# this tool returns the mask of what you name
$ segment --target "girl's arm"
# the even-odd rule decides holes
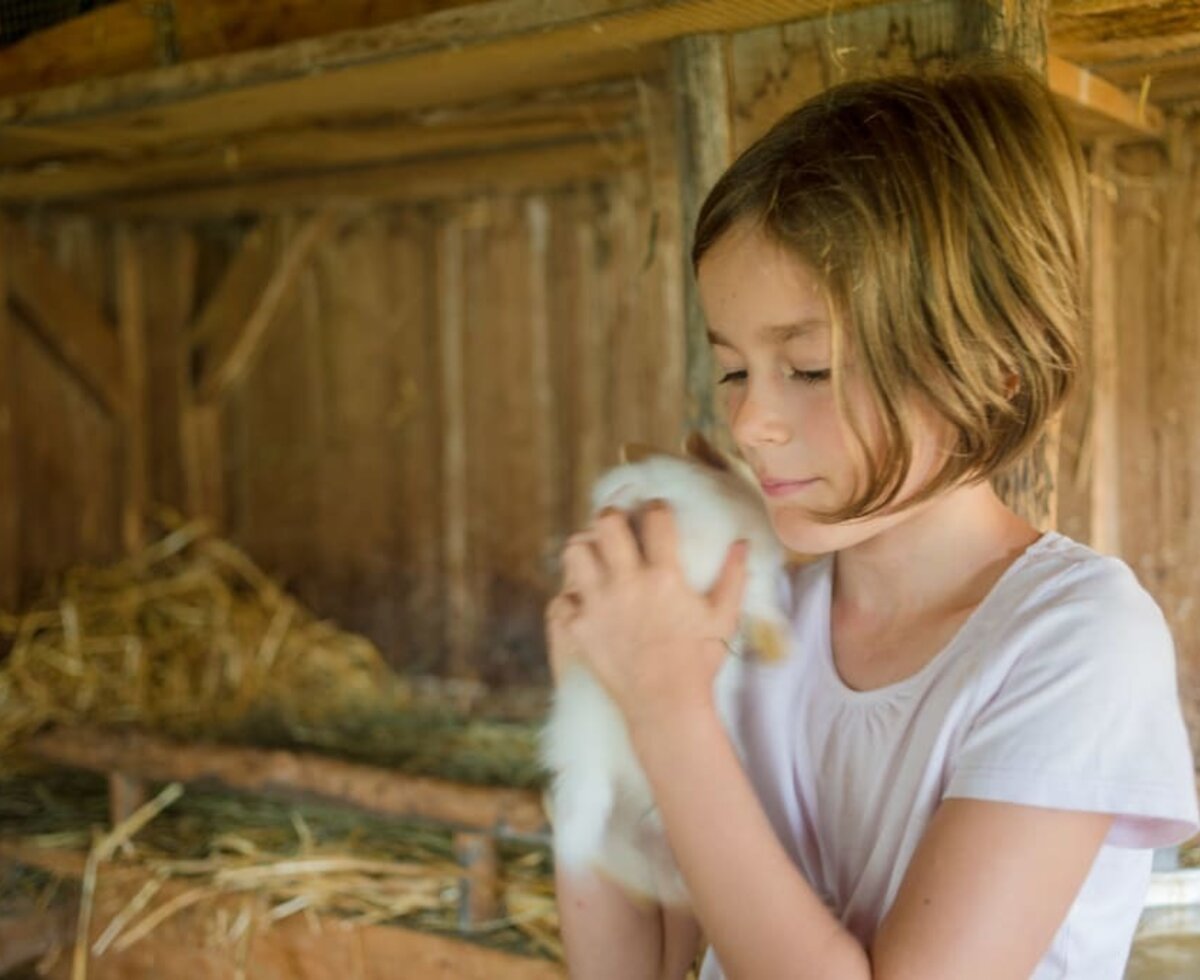
[[[699,930],[693,917],[685,910],[667,909],[647,903],[635,903],[620,888],[598,876],[587,874],[570,874],[559,868],[556,872],[556,889],[562,937],[571,980],[682,980],[695,957],[699,941]]]
[[[868,952],[830,913],[782,849],[711,706],[701,705],[686,713],[675,711],[664,723],[643,722],[633,733],[637,750],[653,786],[673,848],[702,923],[727,976],[745,980],[790,978],[805,980],[1027,980],[1043,956],[1086,877],[1111,824],[1112,816],[961,799],[946,800],[939,808],[913,858],[895,902]]]

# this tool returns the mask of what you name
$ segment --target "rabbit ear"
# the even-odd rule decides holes
[[[730,467],[729,462],[725,455],[713,446],[699,430],[692,430],[686,436],[683,443],[683,452],[686,457],[695,460],[720,471],[729,471]]]
[[[622,443],[619,449],[619,459],[621,464],[636,463],[655,455],[662,455],[661,452],[646,444],[635,442]]]
[[[774,662],[782,659],[786,651],[787,635],[786,628],[780,624],[756,617],[748,617],[745,624],[745,631],[748,644],[759,660],[766,662]]]

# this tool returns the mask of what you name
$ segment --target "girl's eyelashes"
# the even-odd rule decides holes
[[[801,381],[808,384],[818,384],[829,380],[831,376],[831,369],[813,370],[804,370],[789,368],[787,374],[788,379]],[[744,369],[725,371],[717,381],[718,385],[741,383],[746,381],[748,372]]]
[[[815,370],[804,370],[792,369],[789,375],[790,378],[797,379],[809,384],[817,384],[829,380],[831,376],[831,369]]]

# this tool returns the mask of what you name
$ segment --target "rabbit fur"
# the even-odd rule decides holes
[[[669,905],[689,905],[685,886],[669,848],[648,780],[640,767],[618,708],[586,668],[572,663],[563,673],[541,739],[542,762],[554,777],[551,792],[555,857],[566,869],[594,869],[637,896]],[[749,650],[767,660],[781,655],[787,636],[782,573],[785,555],[757,489],[736,473],[703,462],[666,455],[654,455],[613,468],[599,479],[591,495],[594,511],[611,506],[629,512],[656,498],[671,506],[678,531],[680,565],[688,585],[704,593],[714,585],[731,545],[738,539],[748,540],[747,575],[738,632],[714,683],[718,715],[737,746],[733,723],[735,702],[746,664],[740,656]]]

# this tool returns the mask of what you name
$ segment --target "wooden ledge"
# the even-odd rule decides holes
[[[152,782],[216,783],[234,790],[288,797],[313,797],[384,815],[429,820],[502,835],[543,836],[548,830],[538,791],[465,785],[447,780],[406,775],[396,771],[305,752],[177,742],[138,732],[117,732],[81,726],[51,730],[24,741],[22,749],[41,761],[102,773],[118,772],[127,776]]]

